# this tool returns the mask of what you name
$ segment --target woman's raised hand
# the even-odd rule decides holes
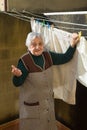
[[[80,42],[80,35],[77,33],[73,33],[72,36],[71,42],[71,46],[74,47]]]

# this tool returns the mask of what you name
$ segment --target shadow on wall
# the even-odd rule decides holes
[[[16,65],[19,57],[25,52],[25,45],[24,45],[27,33],[30,31],[30,23],[19,20],[10,16],[6,15],[2,13],[0,13],[0,124],[7,122],[14,119],[18,117],[18,103],[19,89],[13,86],[12,80],[11,67],[12,64]]]

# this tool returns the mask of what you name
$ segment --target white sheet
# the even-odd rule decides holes
[[[76,84],[76,79],[86,87],[87,87],[87,42],[85,38],[83,37],[81,37],[80,42],[77,47],[76,51],[72,60],[69,62],[63,65],[55,66],[53,68],[53,84],[54,98],[58,98],[61,99],[66,102],[70,104],[75,104],[75,100]],[[55,28],[47,26],[42,26],[44,25],[40,22],[33,20],[31,20],[31,25],[32,31],[34,31],[38,32],[42,34],[45,45],[47,49],[53,51],[57,52],[61,53],[60,52],[64,53],[67,49],[69,47],[70,43],[71,36],[72,34],[68,32]]]

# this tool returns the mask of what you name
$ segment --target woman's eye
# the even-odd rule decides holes
[[[44,44],[40,43],[39,43],[40,46]]]
[[[43,45],[40,41],[40,43],[32,43],[33,48],[34,47],[38,46],[42,46]]]
[[[32,43],[32,46],[36,46],[36,43]]]

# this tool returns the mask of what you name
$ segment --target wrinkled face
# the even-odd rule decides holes
[[[28,48],[31,53],[32,54],[36,56],[37,56],[41,55],[44,49],[44,45],[42,39],[38,37],[35,37],[31,42],[30,46]]]

